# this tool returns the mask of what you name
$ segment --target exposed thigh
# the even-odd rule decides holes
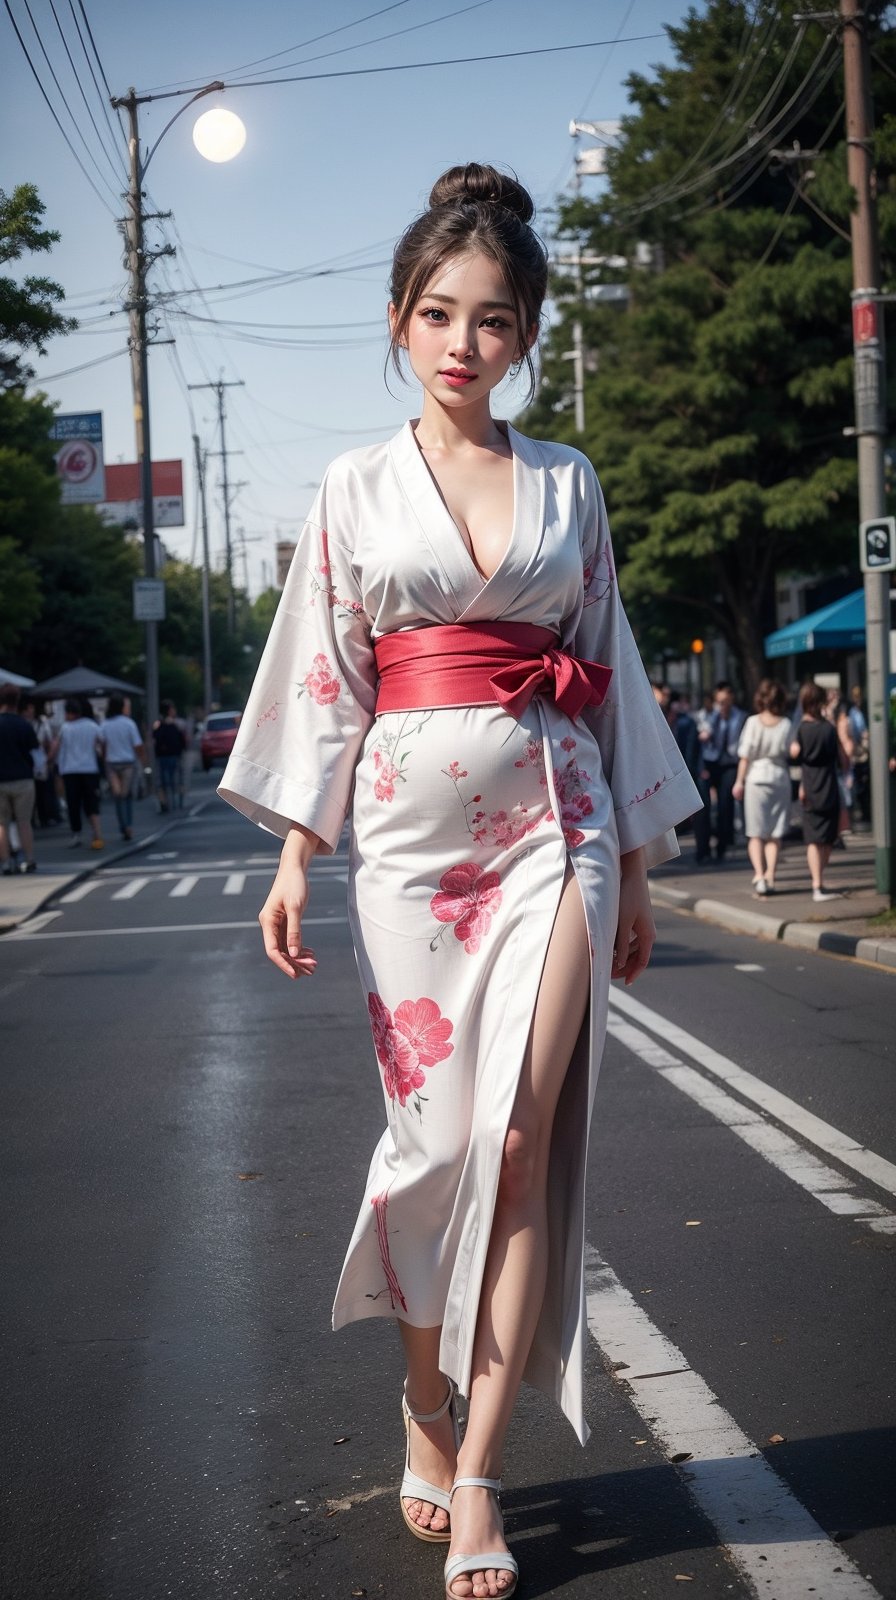
[[[548,1133],[551,1127],[556,1106],[589,1002],[591,974],[590,944],[581,893],[571,864],[567,863],[564,883],[545,958],[533,1019],[509,1127]]]
[[[33,780],[23,780],[21,784],[16,785],[13,801],[13,807],[16,824],[19,828],[30,824],[34,809],[35,799],[35,788]]]

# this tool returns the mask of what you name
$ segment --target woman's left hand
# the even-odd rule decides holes
[[[611,978],[623,978],[626,986],[630,986],[647,967],[656,937],[656,932],[650,897],[643,849],[639,849],[622,856],[618,923],[613,955]]]

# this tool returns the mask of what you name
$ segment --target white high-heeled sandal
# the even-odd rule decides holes
[[[446,1600],[461,1600],[458,1596],[452,1593],[451,1585],[456,1578],[464,1574],[491,1569],[509,1571],[513,1574],[512,1583],[500,1591],[501,1600],[508,1600],[516,1591],[519,1574],[518,1564],[508,1550],[477,1553],[471,1555],[459,1554],[446,1560],[444,1572]],[[482,1477],[460,1477],[455,1480],[449,1496],[449,1504],[457,1488],[467,1486],[481,1486],[490,1490],[499,1503],[501,1480]]]
[[[415,1499],[436,1505],[450,1514],[450,1493],[440,1489],[413,1473],[410,1468],[410,1420],[420,1424],[435,1422],[448,1410],[452,1422],[456,1449],[460,1449],[460,1435],[456,1404],[456,1384],[448,1377],[448,1393],[443,1403],[432,1413],[421,1413],[413,1410],[406,1400],[406,1382],[402,1400],[402,1411],[407,1438],[405,1470],[400,1491],[400,1505],[404,1521],[414,1536],[426,1542],[450,1542],[450,1526],[436,1531],[415,1522],[410,1516],[405,1505],[405,1499]]]

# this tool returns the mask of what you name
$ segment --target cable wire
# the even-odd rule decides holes
[[[472,0],[474,2],[449,12],[414,25],[377,36],[369,40],[342,47],[305,58],[301,61],[283,63],[282,67],[262,69],[265,76],[293,65],[308,64],[354,51],[435,25],[445,20],[449,20],[471,11],[493,3],[495,0]],[[238,87],[241,80],[237,77],[231,80]]]
[[[115,211],[95,183],[78,155],[49,98],[28,50],[10,6],[9,0],[4,0],[4,5],[35,81],[46,104],[71,154],[86,180],[106,210],[117,220]]]
[[[104,97],[97,79],[90,53],[85,44],[80,22],[72,0],[68,0],[69,7],[84,57],[85,57],[112,141],[113,147],[118,144],[118,135],[123,136],[126,150],[128,141],[120,110],[117,114],[117,135],[113,125],[108,104],[112,98],[101,62],[93,38],[83,5],[81,9],[106,92]]]
[[[76,118],[73,113],[63,90],[32,13],[29,0],[22,0],[36,39],[64,107],[84,148],[100,179],[106,186],[115,201],[120,197],[109,183],[104,173],[100,167]],[[107,153],[103,144],[102,146],[103,154]]]
[[[61,379],[118,358],[128,353],[126,347],[122,347],[113,351],[89,361],[55,373],[40,376],[35,378],[35,384],[40,385]]]
[[[78,0],[78,6],[87,31],[88,36],[110,105],[114,98],[112,94],[90,24],[83,0]],[[118,109],[117,113],[118,121],[125,139],[125,144],[128,144],[128,134],[124,124],[122,111]]]
[[[127,185],[127,174],[123,163],[119,166],[109,151],[92,111],[80,76],[74,61],[53,0],[49,0],[50,8],[75,80],[89,118],[96,134],[99,145],[109,162],[114,178],[118,181],[123,180]]]

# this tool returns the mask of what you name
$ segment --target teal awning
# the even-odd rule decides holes
[[[824,649],[858,650],[865,647],[865,596],[862,588],[766,636],[764,643],[766,657],[771,659]]]

